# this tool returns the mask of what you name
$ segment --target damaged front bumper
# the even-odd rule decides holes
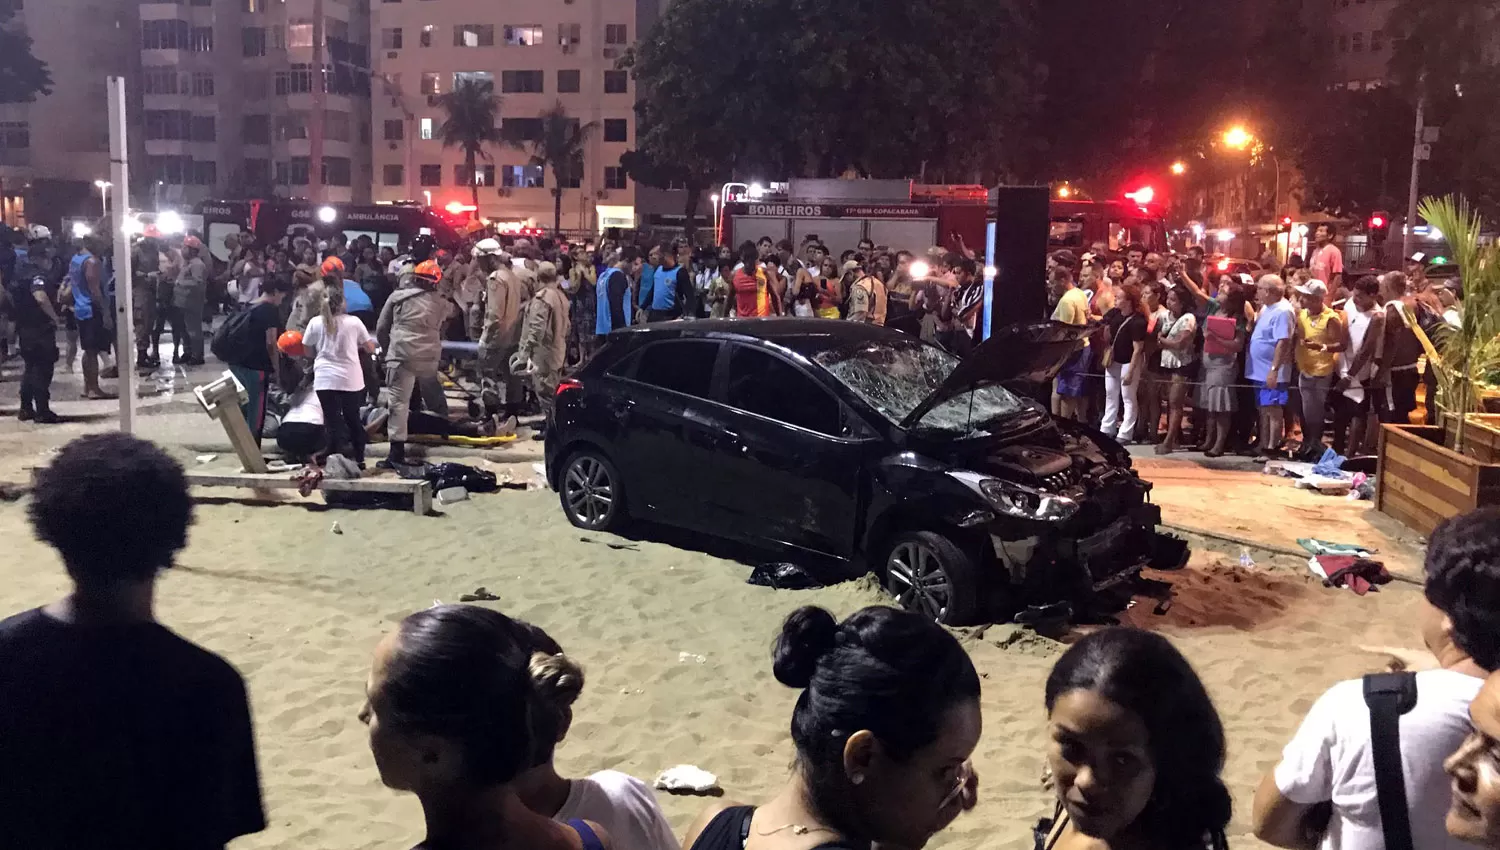
[[[1065,601],[1082,602],[1096,594],[1134,578],[1143,568],[1176,569],[1185,563],[1187,556],[1186,542],[1157,530],[1162,515],[1158,505],[1142,502],[1105,526],[1083,532],[1061,528],[1022,538],[1006,537],[1000,528],[993,528],[990,536],[996,558],[1008,575],[1010,589],[1020,591],[1020,601],[1027,606]]]

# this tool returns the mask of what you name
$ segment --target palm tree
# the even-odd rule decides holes
[[[476,217],[479,203],[479,188],[475,176],[477,172],[477,161],[481,158],[487,160],[491,157],[485,150],[486,145],[504,142],[497,124],[501,104],[492,81],[467,79],[460,79],[451,91],[441,96],[439,102],[446,114],[439,131],[443,148],[457,147],[463,151]]]
[[[530,165],[552,170],[553,180],[552,194],[554,199],[554,233],[561,230],[562,199],[564,188],[578,183],[583,176],[585,144],[598,128],[598,122],[581,123],[568,115],[564,106],[559,101],[555,106],[540,115],[541,128],[535,138],[511,140],[523,146],[530,155]]]
[[[1437,356],[1434,365],[1439,382],[1439,396],[1442,406],[1457,417],[1454,449],[1463,454],[1468,414],[1483,410],[1482,397],[1500,374],[1500,246],[1481,243],[1480,234],[1488,228],[1466,199],[1450,197],[1427,198],[1420,207],[1420,217],[1442,232],[1460,269],[1464,295],[1461,323],[1456,329],[1439,324],[1432,340]]]

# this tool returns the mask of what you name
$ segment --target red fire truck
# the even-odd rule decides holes
[[[777,242],[786,238],[799,245],[813,236],[827,246],[835,257],[866,239],[891,249],[920,253],[935,245],[951,250],[967,247],[982,254],[995,212],[995,194],[984,186],[939,186],[900,181],[860,180],[793,180],[778,192],[761,192],[759,197],[736,196],[723,206],[719,243],[732,245],[768,237]],[[1111,251],[1123,251],[1131,244],[1140,244],[1149,250],[1166,251],[1168,235],[1160,205],[1125,201],[1103,202],[1052,200],[1049,244],[1052,249],[1070,248],[1080,252],[1099,242]]]

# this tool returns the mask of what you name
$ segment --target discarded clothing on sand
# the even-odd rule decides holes
[[[755,567],[747,582],[753,585],[769,587],[780,590],[799,590],[817,588],[823,585],[802,568],[795,564],[787,562],[760,564]]]
[[[1390,583],[1393,579],[1382,563],[1349,555],[1319,555],[1309,560],[1309,570],[1323,577],[1325,587],[1346,587],[1360,596],[1364,596],[1374,587]]]

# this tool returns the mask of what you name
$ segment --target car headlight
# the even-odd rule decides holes
[[[978,482],[980,493],[1000,512],[1009,516],[1037,521],[1060,522],[1071,518],[1080,508],[1074,499],[1048,493],[1001,479],[987,478]]]

